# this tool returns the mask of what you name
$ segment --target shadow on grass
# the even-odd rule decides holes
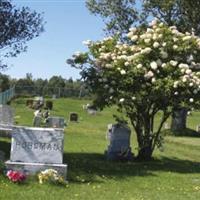
[[[96,182],[100,183],[109,179],[117,179],[115,180],[125,179],[129,177],[140,176],[142,177],[147,176],[157,176],[156,172],[163,172],[188,173],[200,173],[200,162],[196,162],[187,160],[183,160],[175,158],[161,157],[161,158],[146,162],[138,162],[134,161],[128,162],[118,162],[110,161],[106,160],[105,155],[96,153],[85,153],[79,152],[81,153],[64,153],[64,163],[68,163],[68,168],[67,179],[71,182],[77,184],[81,184],[85,183]],[[10,141],[0,141],[0,150],[5,152],[6,158],[9,159],[10,155]]]
[[[176,136],[191,137],[196,137],[200,138],[200,133],[192,129],[188,128],[185,128],[187,129],[173,131],[169,129],[168,130],[164,130],[163,133],[165,135]]]
[[[200,173],[200,162],[195,162],[186,160],[182,160],[174,158],[161,157],[160,159],[155,159],[151,161],[145,162],[138,162],[134,161],[128,162],[117,162],[107,161],[103,154],[93,153],[64,153],[64,163],[68,163],[68,178],[70,182],[81,183],[84,179],[84,182],[95,182],[98,180],[97,176],[104,178],[113,179],[123,179],[127,178],[131,176],[156,176],[155,172],[159,172],[159,171],[163,172],[190,173]],[[99,179],[102,181],[104,179]]]
[[[11,146],[10,142],[6,141],[0,141],[0,151],[3,151],[5,154],[5,158],[8,159],[9,159],[10,155],[10,152]]]

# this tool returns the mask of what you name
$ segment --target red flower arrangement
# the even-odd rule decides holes
[[[17,171],[10,170],[7,172],[7,176],[9,179],[10,180],[13,182],[18,183],[22,182],[26,180],[26,175],[21,172]]]

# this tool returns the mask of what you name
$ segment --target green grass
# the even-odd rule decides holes
[[[70,199],[93,200],[182,200],[196,200],[200,199],[200,138],[180,137],[167,136],[165,139],[164,152],[156,150],[154,154],[154,160],[147,162],[111,162],[106,160],[104,153],[107,147],[108,143],[105,138],[107,128],[107,124],[114,122],[112,114],[117,112],[115,108],[106,109],[95,116],[88,115],[82,108],[82,104],[88,103],[88,101],[69,99],[58,99],[54,101],[54,108],[50,115],[64,116],[68,122],[70,112],[78,112],[80,118],[79,123],[69,123],[65,131],[64,163],[68,163],[68,169],[67,178],[69,182],[67,187],[51,185],[40,185],[37,181],[32,178],[22,185],[10,183],[4,176],[0,175],[0,199],[41,200],[66,200]],[[15,109],[18,124],[23,125],[31,125],[33,117],[33,110],[26,108],[24,99],[17,99],[12,105]],[[188,120],[188,127],[193,130],[199,122],[200,117],[200,113],[195,112]],[[8,139],[0,139],[0,149],[6,151],[6,155],[9,159],[10,142]],[[136,145],[134,133],[131,140],[133,152],[136,153]]]

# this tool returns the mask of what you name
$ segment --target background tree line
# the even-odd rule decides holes
[[[49,96],[56,95],[56,97],[89,97],[89,94],[82,81],[78,80],[74,80],[71,78],[67,79],[62,77],[63,76],[53,76],[49,79],[44,79],[40,78],[34,79],[31,73],[26,73],[26,77],[17,79],[16,78],[12,78],[4,74],[0,74],[0,92],[2,92],[14,86],[15,86],[15,91],[17,95],[30,96],[36,96],[34,95],[43,96]]]

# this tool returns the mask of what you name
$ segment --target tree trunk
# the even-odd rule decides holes
[[[151,160],[153,151],[152,144],[152,139],[149,138],[149,136],[146,136],[146,138],[143,138],[143,143],[141,144],[139,144],[139,148],[137,158],[138,160],[142,160],[146,161]]]
[[[187,109],[185,108],[180,108],[178,109],[174,109],[172,116],[171,130],[174,131],[178,131],[182,130],[186,128],[187,113]]]

